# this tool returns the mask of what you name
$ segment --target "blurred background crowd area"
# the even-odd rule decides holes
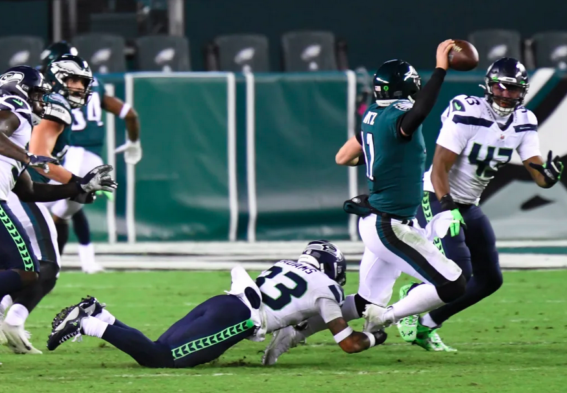
[[[0,5],[0,65],[3,69],[20,64],[38,64],[42,49],[51,42],[64,39],[72,42],[97,74],[131,71],[186,71],[281,72],[328,71],[363,68],[372,70],[385,60],[396,57],[406,59],[418,69],[433,69],[435,44],[447,38],[469,39],[478,49],[480,56],[479,69],[484,69],[497,58],[508,56],[522,59],[529,69],[545,67],[567,69],[567,23],[564,0],[521,1],[512,3],[482,0],[466,3],[456,3],[450,0],[393,2],[358,0],[339,1],[305,0],[268,1],[251,0],[1,0]]]

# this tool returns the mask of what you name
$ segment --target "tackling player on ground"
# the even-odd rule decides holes
[[[183,318],[171,326],[157,341],[153,342],[137,330],[120,322],[106,310],[93,298],[84,299],[81,303],[63,310],[54,320],[52,333],[48,341],[48,349],[53,350],[63,342],[80,334],[88,335],[104,339],[132,357],[143,367],[176,368],[193,367],[216,359],[228,349],[243,339],[262,341],[266,334],[300,322],[318,314],[334,336],[336,342],[346,353],[357,353],[384,342],[386,335],[380,332],[375,334],[355,332],[348,325],[342,315],[340,306],[344,299],[342,287],[346,281],[346,264],[342,254],[332,243],[322,240],[310,242],[297,261],[283,260],[261,273],[255,283],[241,267],[232,270],[232,288],[228,295],[216,296],[199,305]],[[273,363],[271,359],[264,359],[264,363]],[[264,358],[271,356],[269,350]]]
[[[45,113],[47,96],[51,89],[37,70],[26,66],[21,66],[10,69],[0,77],[0,218],[3,224],[0,229],[0,298],[11,295],[16,297],[16,292],[37,286],[40,267],[29,237],[20,220],[7,203],[11,190],[23,202],[43,202],[72,197],[85,203],[90,193],[101,189],[105,186],[114,188],[115,184],[108,174],[112,168],[108,167],[101,171],[95,171],[79,181],[63,185],[53,185],[32,183],[26,169],[30,167],[39,167],[48,170],[48,165],[57,164],[57,160],[51,157],[31,155],[24,148],[29,142],[33,126],[38,123]],[[22,345],[28,347],[27,337],[23,335]],[[4,333],[13,334],[12,328],[5,330],[2,324]],[[0,333],[0,342],[4,342],[7,338]]]
[[[115,149],[117,153],[125,152],[125,160],[128,165],[136,165],[142,157],[142,151],[139,136],[139,123],[136,111],[129,105],[114,97],[107,95],[103,84],[93,77],[90,98],[86,104],[72,109],[73,122],[71,126],[70,141],[71,146],[66,155],[62,166],[77,176],[83,176],[94,167],[102,165],[103,161],[101,157],[106,135],[103,117],[103,110],[112,113],[125,121],[128,137],[127,143]],[[68,220],[72,218],[75,233],[79,242],[79,254],[82,270],[87,273],[94,273],[104,270],[101,266],[95,262],[94,248],[91,242],[89,224],[81,205],[71,200],[62,200],[50,205],[58,235],[59,252],[61,256],[69,235]],[[51,44],[42,54],[41,71],[48,76],[50,63],[65,54],[78,55],[77,49],[64,41]]]
[[[360,268],[360,280],[358,293],[347,297],[342,309],[345,320],[365,317],[364,331],[374,332],[390,325],[405,317],[437,308],[458,298],[464,293],[466,282],[460,268],[452,261],[446,258],[424,235],[420,229],[414,227],[414,218],[422,199],[426,152],[422,129],[422,123],[433,108],[443,82],[448,66],[448,54],[454,43],[451,39],[438,45],[436,54],[437,64],[430,80],[422,90],[419,76],[411,65],[401,60],[392,60],[385,63],[378,69],[374,77],[374,92],[375,102],[367,110],[363,118],[362,131],[347,141],[336,155],[336,162],[341,165],[366,165],[366,173],[371,194],[357,197],[345,203],[345,210],[361,217],[359,221],[359,232],[365,246]],[[283,353],[306,337],[322,329],[324,325],[318,317],[309,320],[305,329],[299,331],[290,326],[274,337],[269,350],[273,362]],[[425,283],[417,287],[406,297],[388,307],[395,281],[402,272],[421,279]],[[445,215],[436,219],[430,226],[445,225],[445,232],[452,217]]]
[[[549,151],[545,163],[540,154],[537,132],[538,121],[534,114],[521,105],[529,87],[528,75],[522,63],[512,58],[502,58],[490,66],[485,77],[485,97],[478,97],[461,95],[453,98],[441,118],[443,124],[437,140],[437,144],[432,166],[425,176],[423,201],[417,217],[421,226],[426,225],[433,215],[449,210],[455,219],[451,229],[451,235],[435,241],[438,248],[461,267],[468,281],[464,296],[423,316],[414,315],[400,321],[398,328],[403,339],[433,351],[455,351],[442,342],[436,331],[447,319],[495,292],[502,284],[502,280],[494,231],[488,219],[478,205],[482,192],[501,167],[509,162],[514,151],[518,153],[524,165],[538,186],[548,188],[556,184],[562,175],[563,163]],[[399,294],[402,298],[412,291],[416,284],[402,287]]]

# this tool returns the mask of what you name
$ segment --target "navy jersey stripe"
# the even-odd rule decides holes
[[[493,122],[485,119],[469,116],[454,115],[452,119],[454,123],[459,124],[472,125],[484,127],[488,127],[487,128],[492,126]]]
[[[516,132],[536,131],[537,131],[537,125],[531,124],[521,124],[523,125],[518,125],[514,126],[515,133]]]

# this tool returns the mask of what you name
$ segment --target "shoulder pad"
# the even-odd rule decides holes
[[[9,111],[15,113],[20,116],[31,124],[33,124],[32,117],[32,111],[27,101],[22,98],[17,96],[10,95],[6,96],[0,97],[0,110]]]
[[[411,101],[403,99],[404,100],[399,100],[392,104],[392,106],[396,109],[400,111],[406,112],[410,110],[413,106],[413,104]]]
[[[67,126],[72,124],[73,119],[70,106],[66,100],[62,96],[58,94],[50,94],[45,100],[46,104],[43,118],[57,122],[63,124]]]
[[[526,108],[523,106],[518,106],[515,111],[515,114],[517,118],[517,121],[523,123],[527,123],[535,125],[538,125],[538,120],[534,113],[530,110]]]
[[[57,105],[61,106],[69,111],[71,110],[70,104],[68,102],[64,97],[57,93],[51,93],[53,94],[49,94],[45,99],[45,102],[48,103]]]
[[[451,113],[461,112],[461,116],[464,113],[469,116],[479,116],[481,113],[483,108],[482,103],[483,99],[479,97],[463,95],[460,95],[453,98],[450,102],[448,108]]]

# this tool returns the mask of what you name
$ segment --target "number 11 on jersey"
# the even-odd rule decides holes
[[[366,164],[366,176],[372,181],[374,180],[373,173],[372,174],[373,168],[375,152],[374,147],[373,135],[370,133],[361,132],[361,139],[364,145],[362,146]]]

